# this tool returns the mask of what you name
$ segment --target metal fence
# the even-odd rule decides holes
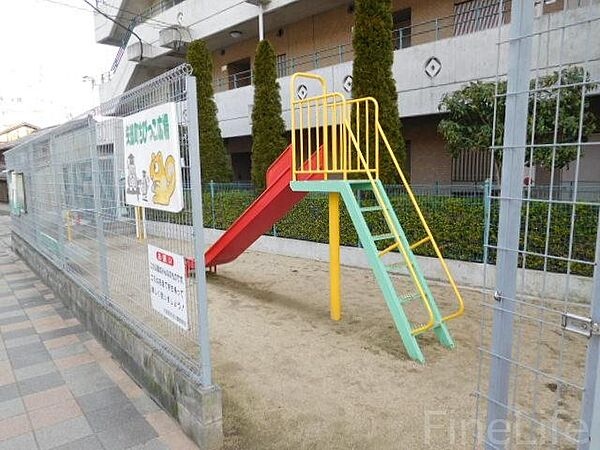
[[[507,74],[497,73],[497,85],[505,74],[508,84],[506,93],[496,92],[496,126],[504,123],[503,142],[492,142],[492,158],[502,157],[500,174],[492,164],[490,177],[502,180],[500,191],[491,192],[491,201],[500,213],[487,219],[488,226],[496,232],[489,233],[485,245],[487,251],[497,253],[496,266],[486,265],[482,307],[476,431],[473,448],[499,449],[512,448],[599,449],[600,442],[600,269],[599,199],[587,192],[581,180],[585,169],[582,155],[599,150],[585,143],[585,121],[590,109],[589,95],[600,80],[600,47],[589,43],[597,42],[600,17],[596,8],[585,17],[545,21],[542,29],[534,31],[534,1],[514,0],[509,37],[498,31],[498,62],[506,58]],[[525,162],[540,158],[549,160],[550,183],[546,186],[522,188],[524,176],[532,177],[533,168],[526,168]],[[575,178],[568,189],[560,189],[557,173],[561,154],[574,148],[574,159],[570,164]],[[575,63],[583,68],[583,78],[575,82],[566,82],[561,74],[569,66],[564,59],[567,48],[579,55]],[[539,138],[539,129],[542,125],[541,103],[552,101],[551,111],[554,117],[550,142]],[[540,78],[557,71],[557,83],[541,90]],[[573,102],[575,112],[565,117],[561,102]],[[583,268],[592,276],[584,285],[575,272]],[[575,133],[564,133],[563,118],[574,125]],[[556,264],[564,268],[560,278],[549,272]],[[581,234],[593,234],[593,239],[582,245]],[[506,103],[505,115],[497,114],[499,102]],[[539,271],[534,278],[528,269],[535,263]],[[574,292],[583,288],[585,295],[577,297]],[[542,216],[534,217],[534,211],[542,211]]]
[[[195,80],[188,65],[182,65],[114,99],[63,125],[36,134],[5,154],[10,176],[15,184],[20,181],[23,192],[12,203],[12,230],[65,272],[77,283],[133,327],[176,365],[192,375],[205,385],[211,385],[211,372],[207,320],[205,275],[203,270],[187,270],[184,281],[188,326],[181,326],[153,309],[149,268],[149,245],[184,257],[187,265],[191,260],[203,261],[202,198],[193,186],[200,186],[196,92]],[[177,213],[133,207],[125,203],[124,119],[133,114],[168,102],[175,105],[180,153],[183,163],[184,209]],[[146,222],[140,221],[140,214],[146,215]],[[190,165],[199,169],[191,172]]]

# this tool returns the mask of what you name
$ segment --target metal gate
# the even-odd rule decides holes
[[[498,449],[511,448],[561,448],[600,449],[600,246],[598,230],[600,203],[582,194],[585,175],[600,153],[600,145],[591,140],[591,133],[599,131],[596,105],[600,78],[600,5],[591,2],[580,9],[571,9],[565,0],[563,13],[535,18],[536,10],[533,0],[519,0],[512,3],[511,24],[499,31],[495,105],[496,118],[491,151],[491,178],[501,184],[501,191],[493,193],[487,220],[490,231],[485,250],[496,260],[496,267],[486,262],[484,296],[482,308],[476,431],[474,448]],[[568,195],[557,195],[565,178],[570,180]],[[545,193],[534,186],[537,179],[544,179]]]

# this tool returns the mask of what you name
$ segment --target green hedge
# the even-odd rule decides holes
[[[445,257],[449,259],[478,262],[483,262],[484,210],[482,197],[462,198],[423,195],[417,197],[424,215]],[[324,243],[328,242],[328,211],[326,194],[309,194],[305,199],[293,208],[291,212],[276,224],[270,234],[284,237]],[[204,226],[220,229],[227,229],[257,197],[258,193],[252,190],[239,190],[215,191],[214,202],[209,191],[203,194]],[[575,212],[575,230],[573,241],[572,260],[594,261],[596,234],[598,223],[598,207],[578,205]],[[548,242],[548,254],[568,258],[572,206],[567,204],[553,204],[551,212],[551,224]],[[527,225],[527,248],[529,252],[544,254],[546,242],[546,226],[549,206],[545,203],[533,202],[529,206],[529,222],[525,222],[525,205],[523,211],[521,249],[524,244],[524,231]],[[389,197],[410,242],[419,241],[425,234],[407,196],[396,193]],[[358,238],[347,211],[342,207],[341,216],[341,245],[359,246]],[[367,214],[367,221],[373,234],[380,234],[388,232],[383,218],[379,213]],[[497,241],[498,206],[494,203],[491,210],[490,244],[494,245]],[[589,276],[593,275],[593,266],[574,262],[570,268],[571,273]],[[548,258],[546,262],[548,270],[558,272],[567,272],[567,262]],[[545,262],[543,257],[527,255],[526,266],[531,269],[543,269]],[[190,211],[172,215],[168,220],[180,223],[191,223]],[[423,245],[414,252],[419,255],[434,256],[431,246]],[[363,192],[362,204],[366,206],[375,203],[372,198],[365,197]],[[488,261],[492,262],[496,259],[493,249],[489,251]]]

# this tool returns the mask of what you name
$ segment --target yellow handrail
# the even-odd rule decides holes
[[[461,316],[464,312],[464,302],[460,293],[410,187],[404,175],[379,122],[378,102],[372,97],[348,100],[339,92],[328,93],[326,80],[317,74],[300,72],[292,75],[290,85],[292,151],[292,178],[296,181],[299,174],[322,174],[325,180],[330,175],[339,174],[346,180],[350,174],[365,174],[371,184],[378,203],[382,208],[385,220],[397,243],[401,239],[375,182],[379,179],[379,137],[383,141],[426,233],[426,237],[416,243],[414,247],[429,240],[452,288],[458,301],[458,310],[441,318],[442,322]],[[428,313],[429,321],[424,325],[412,330],[412,334],[419,334],[435,326],[435,318],[428,298],[404,247],[399,245],[392,245],[380,252],[380,256],[399,248]],[[321,83],[322,95],[296,100],[296,81],[300,78],[313,79]],[[317,168],[312,167],[312,153],[321,147],[319,131],[322,131],[322,156],[317,152]],[[356,134],[352,131],[351,118],[353,109],[356,116]],[[299,151],[300,165],[298,163],[296,131],[300,131],[299,135],[300,145]],[[315,132],[316,149],[312,147],[312,137],[311,130],[314,126]],[[364,136],[361,136],[361,112],[366,120],[363,129]],[[370,104],[374,114],[372,121],[374,130],[370,130]],[[305,146],[304,131],[308,131],[307,139],[308,147],[305,155]],[[329,145],[330,125],[333,144],[331,153]],[[311,107],[314,107],[315,123],[311,123]],[[371,141],[374,145],[373,167],[371,163],[372,150],[370,146]],[[300,128],[296,127],[296,115],[299,111]],[[359,146],[364,139],[366,156]],[[304,124],[304,109],[306,109],[308,124]],[[356,167],[353,166],[353,150],[356,156]],[[305,168],[305,156],[309,166]],[[319,118],[319,108],[322,108],[322,112]],[[329,109],[331,110],[331,123]],[[338,124],[338,111],[340,115]]]
[[[303,78],[316,80],[320,83],[322,90],[322,96],[327,95],[327,84],[325,78],[316,74],[301,72],[296,72],[291,77],[290,84],[291,124],[292,146],[292,154],[293,180],[296,180],[296,167],[297,169],[296,160],[296,141],[295,132],[296,128],[295,119],[295,111],[294,106],[299,102],[295,100],[296,92],[295,90],[297,78]],[[328,151],[328,147],[327,142],[324,142],[324,155],[327,155]],[[301,110],[300,118],[301,126],[301,130],[303,129],[302,125],[302,112]],[[302,154],[301,155],[301,167],[303,167]],[[301,133],[301,139],[303,142],[303,137]],[[318,160],[317,167],[320,167]],[[311,160],[309,155],[309,165]],[[316,157],[319,157],[318,152]],[[310,120],[310,114],[308,116]],[[310,128],[310,122],[309,124],[309,130]]]
[[[464,311],[464,301],[460,293],[435,240],[418,204],[407,180],[402,171],[400,166],[382,129],[380,124],[378,122],[378,127],[382,138],[397,171],[413,205],[424,228],[430,240],[432,246],[437,256],[457,299],[459,306],[456,311],[446,316],[442,317],[442,321],[448,321],[463,315]]]
[[[411,333],[415,335],[425,332],[435,326],[435,318],[428,298],[419,280],[414,267],[404,246],[400,245],[398,246],[407,265],[411,277],[417,287],[420,296],[426,308],[429,319],[426,324],[412,330]],[[368,169],[366,173],[378,203],[381,207],[388,227],[392,233],[396,242],[401,242],[400,236],[386,207],[383,199],[376,184],[376,178],[373,177]],[[368,168],[368,164],[363,155],[359,147],[359,143],[350,128],[350,124],[345,117],[344,122],[359,160]],[[378,125],[378,108],[375,116],[376,122]],[[375,103],[377,105],[376,99],[372,99]],[[378,130],[381,134],[381,129]]]

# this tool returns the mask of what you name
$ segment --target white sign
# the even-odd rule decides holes
[[[185,268],[184,257],[148,244],[148,255],[151,297],[152,307],[164,316],[184,329],[188,329],[188,321],[186,287]]]
[[[124,118],[124,152],[126,176],[125,200],[127,204],[173,212],[180,212],[184,207],[177,116],[175,103],[167,103],[148,109]]]

